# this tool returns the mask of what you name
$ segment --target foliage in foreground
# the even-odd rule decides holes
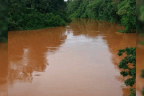
[[[121,61],[119,64],[119,68],[122,69],[123,69],[123,71],[119,73],[124,77],[129,76],[131,77],[125,80],[126,87],[127,86],[131,86],[132,87],[136,82],[136,47],[134,47],[128,48],[127,46],[127,48],[119,50],[118,55],[120,56],[124,54],[122,53],[126,53],[127,56],[123,59]],[[137,96],[135,95],[136,93],[135,88],[134,88],[130,90],[131,92],[130,96]],[[129,66],[132,65],[132,67]]]
[[[118,30],[123,33],[136,32],[136,0],[68,0],[67,5],[67,13],[72,15],[71,16],[71,17],[76,18],[86,18],[100,20],[104,20],[112,22],[115,22],[124,26],[125,28],[125,30]]]
[[[131,92],[129,96],[136,96],[136,88],[134,88],[130,89]]]

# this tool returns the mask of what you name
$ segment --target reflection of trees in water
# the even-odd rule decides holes
[[[97,28],[98,24],[98,23],[93,20],[88,21],[90,20],[75,20],[77,21],[74,20],[72,24],[70,26],[73,32],[73,35],[76,36],[81,35],[85,35],[87,38],[87,36],[94,37],[98,35],[96,31],[98,27]]]
[[[62,34],[65,32],[65,28],[63,27],[57,27],[59,28],[54,28],[37,30],[29,31],[11,32],[9,34],[9,55],[9,62],[8,60],[9,66],[9,75],[8,80],[9,78],[9,83],[12,84],[16,81],[25,82],[32,82],[34,72],[44,72],[48,64],[46,56],[47,54],[45,53],[50,52],[54,52],[59,49],[60,45],[63,44],[66,37],[66,36]]]
[[[123,60],[124,56],[121,57],[117,55],[119,49],[123,49],[127,47],[136,47],[136,34],[124,34],[118,33],[116,32],[117,28],[115,28],[111,30],[108,29],[108,31],[105,31],[107,35],[106,35],[107,37],[103,39],[107,41],[107,44],[109,48],[109,50],[112,54],[112,58],[111,56],[114,65],[115,65],[117,69],[121,71],[122,70],[117,67],[117,66],[121,60],[122,58]],[[128,96],[130,93],[130,87],[122,87],[123,95],[124,96]],[[127,78],[122,77],[120,80],[120,81],[124,83],[124,80]],[[122,76],[118,77],[120,78]],[[115,24],[114,27],[116,26]],[[118,80],[120,79],[118,79],[116,79]],[[134,86],[135,88],[135,85]]]
[[[103,36],[103,40],[107,41],[107,44],[109,48],[109,50],[112,54],[112,61],[116,68],[121,71],[117,66],[121,60],[122,59],[125,57],[121,56],[123,57],[119,57],[117,54],[119,49],[123,49],[127,47],[135,47],[136,45],[136,34],[125,34],[119,33],[118,34],[117,29],[123,29],[123,27],[119,26],[118,25],[107,22],[98,22],[94,20],[79,20],[74,21],[70,26],[74,33],[72,33],[76,36],[81,35],[85,35],[87,37],[96,38],[96,37],[101,35]],[[128,96],[130,92],[129,87],[124,87],[122,88],[123,94],[123,96]],[[116,79],[124,83],[124,79],[126,78],[121,77],[121,75],[119,75]]]
[[[122,27],[115,24],[110,23],[105,21],[99,21],[99,22],[95,20],[86,19],[82,20],[84,19],[80,19],[76,20],[78,19],[74,20],[72,24],[70,24],[70,26],[73,32],[74,36],[81,35],[85,35],[87,37],[95,37],[100,35],[104,35],[111,34],[111,32],[117,32],[115,31],[119,28],[123,28]]]
[[[54,52],[59,49],[57,48],[63,43],[66,38],[64,34],[62,34],[66,31],[64,29],[66,28],[59,27],[55,28],[54,28],[39,30],[28,32],[30,31],[17,32],[13,32],[9,33],[9,78],[9,82],[12,83],[16,80],[28,82],[32,82],[33,73],[36,71],[37,72],[43,72],[45,69],[47,65],[46,54],[48,52]],[[112,54],[112,61],[116,67],[122,58],[117,55],[117,50],[122,49],[126,47],[135,46],[136,39],[134,34],[126,34],[116,33],[116,30],[120,28],[117,25],[108,23],[109,22],[97,22],[94,20],[83,20],[79,21],[74,21],[71,25],[70,23],[70,28],[66,30],[72,30],[74,36],[83,35],[87,37],[94,38],[95,38],[100,35],[102,35],[104,40],[108,42],[107,43],[109,50]],[[128,89],[130,88],[122,88],[124,96],[128,96],[129,91]]]
[[[8,66],[7,61],[8,56],[7,55],[7,46],[8,48],[7,44],[1,43],[0,44],[0,96],[7,96],[7,70]]]

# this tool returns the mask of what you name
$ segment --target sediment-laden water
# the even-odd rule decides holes
[[[8,75],[9,73],[8,80],[8,90],[9,96],[128,96],[130,87],[126,87],[124,83],[125,78],[120,75],[120,70],[117,66],[120,61],[123,57],[119,57],[117,54],[119,49],[123,49],[127,47],[136,47],[136,34],[132,33],[128,33],[124,34],[122,33],[118,33],[117,30],[121,28],[120,26],[106,22],[100,22],[93,20],[82,20],[76,19],[70,24],[65,27],[57,27],[53,28],[36,30],[24,31],[17,31],[9,32],[8,53]]]

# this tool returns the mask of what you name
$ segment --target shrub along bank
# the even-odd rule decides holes
[[[116,23],[124,26],[125,28],[125,30],[118,30],[123,33],[136,32],[136,0],[68,0],[67,5],[67,13],[73,18],[86,18],[100,20],[104,20],[112,22],[116,22]]]
[[[118,55],[120,56],[124,53],[126,53],[127,56],[123,59],[121,61],[119,64],[119,68],[122,69],[123,69],[123,71],[119,73],[124,77],[129,76],[131,77],[125,80],[126,87],[127,86],[131,86],[132,87],[136,82],[136,47],[130,47],[132,48],[127,48],[119,50]],[[131,94],[128,96],[136,96],[136,88],[132,88],[131,90],[130,88]],[[130,63],[131,65],[132,66],[129,65]]]

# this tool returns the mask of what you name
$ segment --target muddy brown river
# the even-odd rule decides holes
[[[140,71],[144,69],[144,46],[140,45],[139,43],[140,41],[144,41],[144,36],[137,36],[137,45],[136,49],[137,47],[136,52],[136,64],[137,62],[136,71],[136,87],[137,91],[136,92],[136,96],[142,96],[141,92],[142,94],[142,90],[144,86],[144,78],[141,78],[140,76],[142,72]]]
[[[7,84],[8,69],[8,62],[7,64],[8,60],[7,57],[8,59],[8,44],[6,43],[0,43],[0,96],[8,96],[8,84],[7,86],[8,82]]]
[[[9,32],[8,51],[8,84],[8,96],[128,96],[130,87],[126,87],[124,83],[125,78],[120,75],[120,70],[117,65],[123,57],[119,57],[117,54],[119,49],[123,49],[126,47],[136,47],[136,34],[132,33],[124,34],[116,32],[118,28],[119,29],[123,29],[120,26],[106,22],[100,22],[93,20],[82,20],[76,19],[70,24],[65,27],[58,27],[45,29],[24,31],[17,31]],[[3,82],[5,81],[6,72],[3,68],[2,73],[0,70],[0,80],[2,77]],[[1,96],[7,96],[7,91],[0,87],[0,92],[5,94]],[[0,82],[1,85],[6,86],[7,83],[2,83]],[[1,51],[6,49],[0,49]],[[3,53],[7,55],[7,52]]]

